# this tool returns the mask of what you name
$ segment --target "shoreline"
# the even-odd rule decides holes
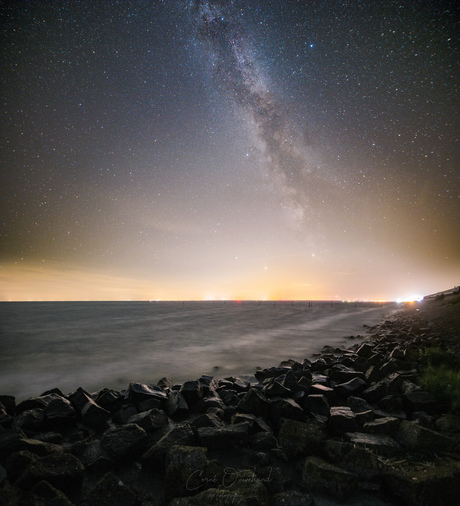
[[[13,397],[0,394],[0,502],[8,506],[27,500],[32,504],[51,503],[83,505],[102,504],[110,497],[110,504],[150,506],[220,504],[313,504],[317,506],[340,503],[385,505],[402,504],[414,505],[453,504],[460,492],[460,419],[449,406],[421,387],[422,357],[424,350],[437,349],[459,351],[458,296],[406,306],[381,323],[367,329],[367,335],[361,343],[351,343],[347,350],[325,346],[317,357],[299,362],[287,359],[278,366],[256,371],[257,384],[235,377],[217,379],[207,375],[176,385],[164,377],[156,386],[132,383],[125,392],[103,389],[92,395],[80,388],[66,396],[57,387],[40,396],[17,403]]]

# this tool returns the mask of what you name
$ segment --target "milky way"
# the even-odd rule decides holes
[[[266,298],[321,299],[393,298],[413,294],[434,292],[460,283],[460,199],[458,121],[458,1],[425,1],[233,0],[112,0],[105,2],[52,0],[45,2],[3,2],[0,6],[0,169],[0,296],[1,300]]]

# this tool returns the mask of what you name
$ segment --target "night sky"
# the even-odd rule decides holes
[[[455,1],[290,0],[22,1],[0,2],[0,113],[0,300],[222,299],[391,299],[435,292],[460,284],[459,75],[459,4]]]

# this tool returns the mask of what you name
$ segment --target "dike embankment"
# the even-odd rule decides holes
[[[156,385],[132,384],[124,391],[104,389],[92,394],[80,388],[68,395],[56,388],[20,403],[8,395],[0,395],[0,503],[6,505],[162,506],[223,505],[310,505],[353,504],[428,506],[456,504],[460,493],[460,421],[454,380],[439,392],[445,373],[455,369],[459,334],[459,296],[454,296],[405,307],[390,319],[366,330],[366,338],[350,338],[350,346],[341,348],[324,347],[323,352],[300,363],[289,359],[274,367],[255,372],[257,384],[233,377],[219,379],[206,375],[179,385],[165,378]]]

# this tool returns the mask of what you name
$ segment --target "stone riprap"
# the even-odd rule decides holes
[[[438,344],[439,337],[409,316],[403,314],[368,330],[368,337],[347,348],[326,347],[318,356],[300,362],[288,360],[275,367],[256,371],[254,382],[232,377],[219,379],[206,375],[178,386],[165,377],[156,385],[130,384],[126,391],[102,390],[92,394],[81,388],[70,394],[54,389],[19,403],[11,396],[0,395],[0,503],[6,505],[136,505],[140,506],[241,505],[310,505],[333,504],[345,501],[349,504],[405,504],[412,506],[455,504],[460,493],[459,418],[419,386],[419,353],[421,348]]]

